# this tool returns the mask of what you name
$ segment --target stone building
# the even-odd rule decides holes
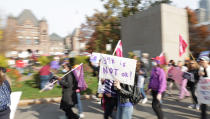
[[[14,46],[15,46],[15,50],[18,51],[25,51],[28,49],[34,50],[32,51],[38,50],[44,54],[48,54],[53,51],[59,52],[63,52],[64,51],[63,49],[64,47],[62,43],[64,41],[58,35],[54,34],[51,35],[51,37],[49,37],[48,26],[48,24],[46,20],[45,19],[39,20],[38,20],[30,10],[26,9],[22,11],[19,16],[15,17],[11,16],[8,17],[7,21],[7,25],[5,29],[5,35],[4,40],[8,40],[14,43],[15,44],[10,44]],[[59,45],[56,46],[57,42]]]
[[[83,39],[79,36],[81,36],[81,32],[80,28],[76,28],[71,35],[70,37],[69,35],[70,39],[71,47],[71,51],[74,55],[78,55],[83,52],[84,52],[85,48],[86,48],[87,40],[81,40]]]
[[[62,38],[58,35],[54,33],[52,34],[51,34],[49,38],[50,38],[50,42],[49,47],[50,45],[49,52],[51,54],[59,54],[63,53],[65,49],[64,40],[63,38]]]
[[[183,39],[189,44],[188,18],[187,13],[185,9],[178,8],[165,4],[161,4],[161,5],[149,8],[149,9],[128,17],[122,19],[122,23],[121,34],[123,49],[124,56],[128,56],[127,52],[133,52],[131,51],[139,50],[143,53],[149,53],[151,57],[154,57],[160,55],[161,51],[165,53],[168,60],[172,59],[176,61],[180,60],[184,60],[184,58],[188,56],[189,52],[189,47],[187,48],[187,52],[181,57],[179,57],[179,35],[182,35]]]

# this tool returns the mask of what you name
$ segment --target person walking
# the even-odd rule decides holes
[[[144,104],[148,101],[147,97],[145,93],[144,86],[144,82],[147,76],[146,73],[147,75],[146,69],[144,67],[143,62],[142,64],[139,60],[137,63],[138,80],[137,87],[141,88],[140,89],[140,91],[143,97],[142,101],[141,99],[142,104]]]
[[[182,73],[181,74],[182,79],[181,79],[180,83],[180,87],[179,100],[185,99],[184,98],[185,96],[189,97],[190,95],[189,91],[186,89],[187,83],[188,81],[189,80],[184,77],[184,73],[188,71],[188,67],[184,66],[180,60],[178,63],[178,67],[179,67]]]
[[[58,78],[59,82],[62,87],[62,96],[60,105],[60,109],[61,109],[66,112],[65,113],[68,119],[79,119],[79,116],[73,112],[72,108],[77,104],[77,96],[76,91],[78,88],[77,80],[75,78],[72,72],[68,73],[67,75],[62,78]],[[71,69],[71,67],[69,63],[68,64],[64,64],[63,67],[63,72],[66,73],[70,71]]]
[[[164,118],[161,105],[162,95],[166,89],[167,86],[166,75],[164,71],[160,66],[160,61],[156,60],[153,60],[152,63],[153,68],[152,68],[150,80],[147,92],[148,94],[151,91],[153,99],[152,102],[152,107],[158,118],[158,119],[162,119]]]
[[[134,94],[134,86],[129,85],[125,84],[121,84],[118,79],[114,81],[114,86],[115,86],[117,90],[118,100],[117,112],[116,119],[132,119],[133,109],[133,105],[135,105],[131,102],[131,98],[135,95],[136,95],[138,94]],[[136,71],[134,82],[135,87],[137,84],[138,79],[138,75]],[[139,88],[138,90],[140,90]]]
[[[200,58],[200,61],[201,67],[199,71],[200,78],[202,79],[207,77],[210,78],[210,64],[209,66],[210,59],[206,56],[204,56]],[[207,119],[207,115],[206,111],[207,109],[207,105],[206,104],[202,104],[202,102],[200,107],[201,109],[201,119]]]
[[[79,77],[77,77],[77,73],[75,72],[74,71],[76,71],[76,69],[75,68],[79,67],[79,65],[74,65],[74,67],[73,67],[75,70],[73,71],[75,78],[77,79],[77,82],[78,82],[78,89],[76,89],[76,94],[77,94],[77,108],[78,108],[78,113],[79,113],[79,116],[80,118],[84,118],[85,116],[83,112],[83,106],[82,106],[82,102],[80,98],[80,93],[82,90],[80,88],[82,88],[84,90],[84,88],[86,89],[87,88],[87,85],[80,85],[82,83],[82,84],[86,84],[86,82],[83,82],[81,81],[83,79]],[[81,73],[79,73],[79,76],[81,76]],[[80,86],[84,86],[84,87],[79,87],[79,84]],[[68,64],[67,62],[66,63],[64,63],[65,65],[66,63]],[[84,81],[84,78],[83,81]]]
[[[0,68],[0,119],[9,119],[10,117],[10,107],[9,107],[11,103],[10,99],[11,89],[9,83],[6,78],[5,73],[6,73],[5,68]]]
[[[173,85],[175,82],[173,78],[173,74],[171,72],[176,66],[175,62],[173,61],[175,60],[170,60],[168,66],[167,74],[168,88],[168,94],[169,96],[173,93],[172,92]]]
[[[193,108],[199,110],[199,107],[201,106],[199,106],[197,98],[195,92],[197,84],[199,80],[199,72],[198,74],[199,70],[199,65],[194,61],[190,61],[189,69],[188,72],[192,74],[192,79],[190,80],[188,80],[188,84],[187,84],[189,87],[191,92],[193,104],[188,106],[188,108]]]
[[[51,78],[51,73],[50,69],[51,69],[49,64],[47,64],[41,68],[39,72],[40,76],[40,89],[43,89],[47,83],[48,83],[50,78]]]
[[[112,119],[115,117],[112,115],[112,114],[114,110],[117,106],[117,93],[115,89],[114,88],[114,81],[112,80],[104,79],[106,80],[102,79],[102,83],[104,84],[104,92],[103,97],[105,105],[104,108],[105,108],[104,111],[104,119],[109,119],[110,116]]]

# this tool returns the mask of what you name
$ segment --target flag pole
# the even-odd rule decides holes
[[[112,55],[114,55],[119,44],[121,40],[118,41],[118,42]]]
[[[196,61],[193,55],[192,56],[192,52],[190,50],[190,55],[194,61]]]
[[[192,58],[196,63],[197,65],[198,63],[195,59],[191,51],[190,50],[190,55]]]
[[[57,82],[59,80],[55,80],[55,81],[47,85],[41,90],[39,91],[40,93],[47,89],[48,88],[53,84]],[[71,70],[65,74],[61,77],[60,76],[61,79],[67,75],[75,70],[84,63],[81,63],[81,64]]]

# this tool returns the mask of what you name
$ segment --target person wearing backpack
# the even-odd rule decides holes
[[[152,107],[158,118],[159,119],[163,119],[163,113],[161,107],[161,101],[163,92],[166,90],[167,84],[166,78],[166,74],[162,68],[160,66],[160,61],[156,60],[153,60],[152,63],[153,68],[152,68],[150,80],[147,92],[148,94],[151,91],[153,99],[152,102]]]
[[[10,113],[10,107],[9,107],[11,102],[10,99],[11,89],[9,83],[6,79],[5,72],[6,74],[6,72],[5,68],[0,68],[0,119],[9,119]]]
[[[144,104],[148,101],[147,97],[145,93],[144,86],[145,82],[144,84],[146,77],[146,73],[147,75],[146,69],[144,67],[143,62],[138,61],[137,64],[137,69],[136,67],[138,75],[138,80],[137,87],[140,88],[141,96],[142,94],[143,98],[141,101],[142,104]]]
[[[140,89],[137,87],[138,75],[136,72],[134,82],[134,86],[129,85],[125,84],[121,84],[118,79],[114,81],[114,86],[115,86],[117,90],[118,100],[117,112],[116,119],[132,119],[133,109],[133,105],[138,103],[139,102],[141,98],[138,97],[142,96],[140,94]]]

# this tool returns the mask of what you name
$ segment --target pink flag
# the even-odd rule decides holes
[[[181,35],[179,35],[179,56],[181,57],[186,51],[186,49],[188,45],[187,44],[183,39]]]
[[[87,85],[84,79],[84,76],[83,65],[79,65],[73,72],[74,75],[78,83],[78,86],[81,91],[86,90],[87,89]]]
[[[177,84],[181,84],[182,82],[183,76],[182,78],[183,72],[182,73],[181,68],[177,67],[171,67],[168,71],[168,78],[170,78],[174,80]]]
[[[119,40],[114,52],[115,53],[116,51],[116,55],[120,57],[123,57],[122,44],[121,40]]]

